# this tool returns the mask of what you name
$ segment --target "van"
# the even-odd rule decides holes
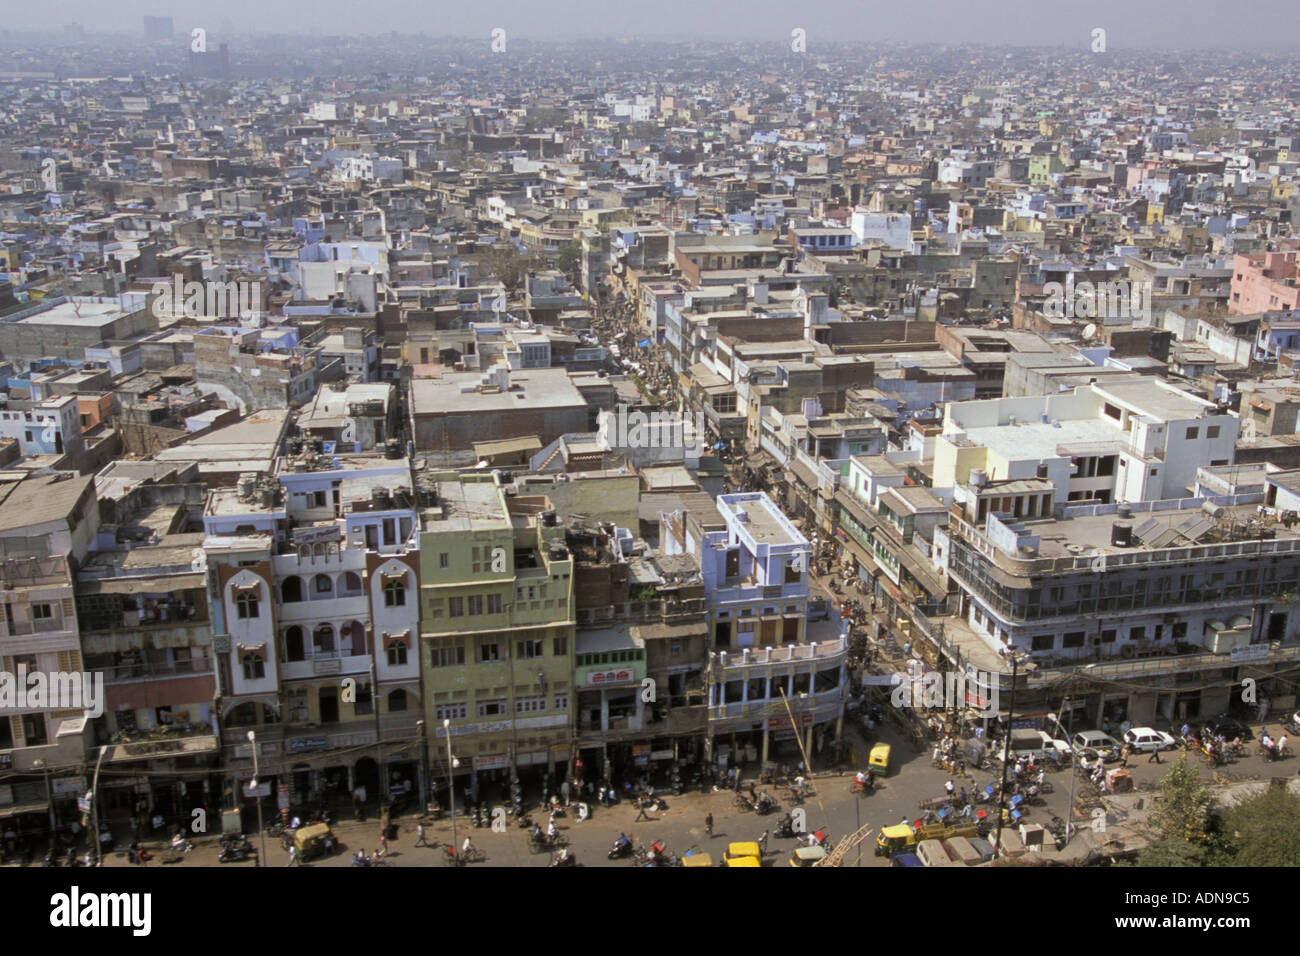
[[[941,841],[934,839],[927,839],[919,842],[916,847],[915,853],[926,867],[960,866],[962,864],[953,860]]]
[[[1099,756],[1105,761],[1111,761],[1119,759],[1121,746],[1113,737],[1099,730],[1091,730],[1074,734],[1071,742],[1075,755],[1082,758],[1095,759]]]
[[[1058,758],[1064,757],[1068,759],[1069,747],[1064,741],[1054,739],[1044,731],[1019,729],[1011,731],[1010,751],[1009,758],[1012,762],[1020,757],[1031,758],[1037,761],[1047,759],[1051,756]],[[994,747],[994,756],[1000,760],[1004,752],[1002,746]]]

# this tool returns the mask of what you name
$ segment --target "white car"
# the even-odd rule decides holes
[[[1147,727],[1134,727],[1124,733],[1124,741],[1130,745],[1134,751],[1150,753],[1149,752],[1173,749],[1176,745],[1174,738],[1167,733]]]

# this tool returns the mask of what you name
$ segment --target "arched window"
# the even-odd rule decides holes
[[[295,576],[290,576],[283,580],[281,586],[281,599],[283,603],[291,603],[303,601],[303,593],[302,582],[300,578]]]
[[[406,588],[405,583],[401,580],[389,580],[384,585],[384,603],[386,607],[399,607],[405,605],[405,598]]]
[[[262,679],[265,675],[265,668],[263,659],[259,654],[249,653],[244,655],[242,660],[244,676],[244,680],[251,680]]]
[[[340,592],[345,592],[349,594],[360,594],[363,589],[362,579],[359,575],[352,571],[344,572],[340,586]]]
[[[332,594],[333,590],[333,583],[329,575],[323,574],[318,574],[314,577],[313,590],[318,597],[320,596]]]
[[[239,592],[236,597],[237,615],[239,619],[250,619],[259,617],[259,596],[257,588]]]
[[[319,653],[331,654],[335,651],[334,634],[334,630],[332,626],[328,624],[321,624],[313,631],[313,636],[314,652]]]
[[[303,629],[296,625],[287,629],[285,633],[285,652],[287,661],[301,661],[305,659],[305,653]]]
[[[387,697],[387,706],[389,713],[394,712],[405,711],[407,708],[407,694],[405,690],[398,689],[391,692]]]

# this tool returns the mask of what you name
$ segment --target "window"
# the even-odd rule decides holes
[[[328,575],[322,574],[317,574],[314,579],[314,591],[319,594],[332,592],[333,588],[333,584],[331,579]]]
[[[507,712],[507,702],[503,699],[495,699],[497,700],[480,701],[477,705],[477,717],[492,717],[505,716]]]
[[[53,616],[52,605],[45,603],[31,604],[31,616],[33,620],[50,620]]]
[[[430,666],[434,667],[445,666],[459,666],[465,664],[465,650],[463,644],[459,643],[454,645],[432,648],[430,656]]]
[[[399,607],[405,605],[405,596],[406,588],[404,582],[395,580],[387,582],[384,586],[384,602],[386,607]]]
[[[407,664],[407,648],[405,644],[394,644],[389,647],[387,651],[387,659],[389,666],[399,666]]]
[[[1129,634],[1130,640],[1137,641],[1145,639],[1145,627],[1135,627],[1130,629]],[[1103,632],[1103,640],[1105,640],[1105,632]]]
[[[252,654],[248,654],[244,656],[242,663],[243,667],[244,679],[249,681],[262,679],[265,675],[265,667],[263,659],[260,655]]]
[[[481,662],[495,662],[501,660],[500,644],[490,641],[480,641],[478,645],[478,660]]]
[[[467,716],[467,705],[463,702],[446,704],[435,706],[435,715],[437,720],[452,720],[465,719]]]
[[[449,617],[457,617],[464,616],[464,597],[452,597],[448,599],[448,613]]]
[[[1055,635],[1047,634],[1049,635],[1037,635],[1032,638],[1032,651],[1049,651],[1053,649],[1055,644]]]
[[[306,507],[311,508],[321,508],[326,507],[327,503],[326,491],[315,491],[306,494]]]
[[[557,637],[553,639],[553,656],[567,656],[567,637]]]
[[[449,568],[449,553],[439,553],[439,568]]]
[[[242,592],[236,597],[237,618],[242,619],[251,619],[259,617],[259,601],[257,592]]]
[[[521,659],[533,659],[543,656],[543,641],[540,639],[529,639],[527,640],[521,640],[516,642],[516,656]]]
[[[499,614],[503,613],[503,602],[501,594],[489,594],[487,597],[487,614]]]
[[[23,734],[26,746],[39,746],[46,745],[48,740],[44,713],[29,713],[21,716]]]
[[[546,709],[546,697],[536,696],[537,697],[516,698],[516,713],[529,713],[544,712]]]
[[[567,710],[569,702],[569,695],[566,693],[562,694],[557,694],[554,699],[554,710]]]
[[[468,614],[474,616],[478,616],[483,614],[483,609],[484,605],[483,596],[479,595],[472,595],[468,597]]]
[[[387,697],[387,708],[390,713],[406,711],[408,708],[408,694],[403,690],[399,689],[391,692]]]
[[[1067,633],[1063,636],[1062,649],[1078,648],[1083,646],[1086,636],[1085,632],[1081,631]]]
[[[1113,629],[1106,629],[1101,632],[1100,639],[1100,643],[1114,643],[1117,637],[1117,631]],[[1135,630],[1141,631],[1140,628]]]
[[[369,715],[374,714],[372,693],[370,684],[368,683],[358,683],[355,689],[354,714],[358,716]]]
[[[1199,434],[1199,427],[1188,427],[1186,431],[1186,440],[1194,440],[1198,438]]]
[[[1216,425],[1212,426],[1207,426],[1206,435],[1207,439],[1216,439],[1220,437],[1220,430],[1221,426]]]

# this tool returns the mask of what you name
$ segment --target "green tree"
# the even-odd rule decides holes
[[[518,289],[528,271],[535,267],[535,258],[520,253],[513,243],[503,243],[493,247],[488,257],[488,263],[495,277],[512,293]]]
[[[570,279],[574,279],[576,270],[580,262],[581,252],[581,244],[575,241],[571,241],[559,247],[557,257],[557,268],[566,274]]]
[[[1138,854],[1137,865],[1156,867],[1204,865],[1212,847],[1209,813],[1212,797],[1209,789],[1202,784],[1197,768],[1182,757],[1166,774],[1160,784],[1160,796],[1148,819],[1149,845]]]
[[[1212,858],[1211,865],[1258,867],[1300,867],[1300,797],[1283,789],[1270,789],[1229,809],[1221,815],[1219,848]]]

